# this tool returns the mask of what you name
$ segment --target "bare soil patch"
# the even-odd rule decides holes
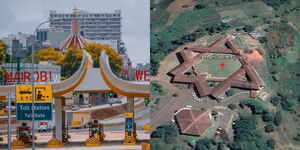
[[[170,14],[169,18],[166,24],[164,25],[168,26],[171,26],[176,18],[182,13],[185,11],[193,9],[196,4],[196,3],[191,0],[176,0],[170,4],[167,9],[167,10]]]

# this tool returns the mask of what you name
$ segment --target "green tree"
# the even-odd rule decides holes
[[[278,106],[276,105],[280,104],[280,99],[282,99],[278,96],[274,96],[272,97],[271,97],[270,101],[274,106]]]
[[[273,139],[269,139],[268,141],[267,139],[267,144],[270,148],[274,149],[276,144],[276,141]]]
[[[231,97],[229,96],[233,96],[235,94],[235,90],[231,88],[232,89],[230,89],[226,91],[225,92],[226,96]]]
[[[206,138],[201,139],[196,142],[196,150],[210,150],[212,149],[214,145],[214,141],[211,139],[204,137]]]
[[[63,57],[63,55],[58,51],[51,47],[47,48],[46,48],[38,51],[38,55],[39,61],[52,61],[59,62]]]
[[[0,41],[0,64],[3,64],[5,62],[6,54],[6,50],[5,52],[6,48],[6,44],[5,43]]]
[[[249,33],[250,32],[254,31],[254,27],[250,25],[247,25],[242,28],[244,31]]]
[[[273,114],[269,113],[264,113],[263,115],[262,113],[262,118],[264,122],[271,122],[272,121],[273,123],[274,118]]]
[[[101,54],[103,49],[104,51],[105,49],[107,56],[108,54],[109,60],[109,61],[112,71],[117,74],[121,71],[121,67],[123,63],[121,58],[117,52],[107,45],[103,45],[96,43],[93,43],[89,44],[84,48],[91,56],[94,62],[94,67],[98,67],[100,66],[99,62],[99,57]]]
[[[165,129],[161,128],[156,129],[158,130],[152,132],[151,137],[152,138],[164,138],[166,136],[166,132]]]
[[[266,140],[261,132],[261,131],[256,128],[257,122],[257,117],[254,115],[245,114],[240,116],[239,120],[236,120],[234,126],[233,124],[234,134],[234,141],[228,144],[228,147],[232,150],[267,150],[269,149],[267,144]]]
[[[228,107],[229,108],[232,110],[236,109],[238,107],[234,104],[229,104]]]
[[[77,70],[80,67],[82,59],[82,50],[78,49],[75,48],[75,47],[71,47],[67,49],[67,51],[61,60],[58,61],[58,64],[61,65],[61,73],[62,79],[65,79],[73,75]]]
[[[281,112],[276,112],[275,116],[274,117],[274,123],[277,127],[278,126],[281,124],[282,118]]]
[[[253,114],[263,114],[261,113],[267,112],[266,108],[261,101],[254,99],[247,99],[249,100],[245,100],[240,103],[242,107],[244,105],[248,106],[251,110]]]
[[[172,150],[185,150],[180,146],[179,146],[175,145]]]
[[[296,112],[296,107],[298,103],[296,99],[292,98],[289,98],[285,96],[284,95],[281,99],[281,105],[283,110],[292,112]]]
[[[267,122],[266,126],[265,127],[265,131],[268,133],[273,132],[276,128],[276,127],[273,122]]]

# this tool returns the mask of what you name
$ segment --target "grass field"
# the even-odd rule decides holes
[[[225,54],[210,54],[209,57],[211,57],[212,59],[204,59],[199,63],[197,64],[196,69],[201,71],[202,72],[208,72],[206,73],[211,74],[212,77],[228,77],[240,68],[241,66],[240,62],[234,57],[235,58],[227,59],[223,59],[225,58],[234,56],[235,55]],[[220,67],[220,63],[223,62],[224,62],[225,66],[224,69],[221,69]],[[219,57],[222,59],[213,59],[213,58],[214,57]]]

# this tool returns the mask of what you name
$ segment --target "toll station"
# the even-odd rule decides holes
[[[28,147],[31,142],[34,146],[35,140],[33,125],[35,121],[46,121],[53,120],[55,125],[52,138],[47,143],[48,148],[62,147],[72,139],[69,133],[69,129],[66,120],[66,113],[67,109],[66,102],[70,95],[78,99],[79,104],[84,104],[95,105],[95,101],[86,99],[91,96],[85,96],[85,94],[97,93],[105,97],[119,95],[126,98],[126,110],[124,114],[124,130],[122,144],[127,145],[133,145],[137,144],[137,136],[135,118],[135,98],[150,98],[150,82],[143,82],[127,81],[120,78],[115,75],[110,68],[109,59],[105,51],[102,51],[100,58],[100,68],[94,68],[92,58],[88,52],[84,50],[85,46],[92,41],[86,39],[80,35],[80,24],[77,18],[77,9],[75,8],[73,13],[73,17],[71,23],[71,33],[59,46],[60,52],[64,53],[69,47],[73,46],[82,50],[82,58],[80,66],[74,74],[65,80],[57,82],[38,82],[38,84],[32,82],[28,85],[27,81],[34,81],[38,76],[41,81],[48,79],[53,80],[51,72],[37,72],[37,67],[32,67],[32,71],[21,72],[19,71],[15,73],[7,74],[10,80],[19,79],[20,74],[24,79],[14,85],[6,85],[0,86],[0,101],[7,101],[10,105],[12,101],[16,101],[16,121],[29,122],[32,126],[25,123],[18,127],[18,135],[11,144],[11,148],[16,149]],[[88,134],[84,145],[89,146],[99,146],[109,138],[104,133],[105,126],[97,120],[89,120],[88,127]],[[72,122],[75,124],[82,124],[81,120]],[[31,65],[36,66],[36,64]]]
[[[127,111],[124,115],[125,123],[125,128],[123,144],[130,145],[136,144],[137,140],[137,135],[134,118],[134,97],[150,97],[149,83],[145,82],[136,82],[126,81],[117,77],[111,70],[106,53],[103,51],[100,58],[100,68],[98,68],[98,75],[95,79],[100,85],[94,85],[102,90],[111,91],[120,95],[127,97]],[[90,55],[85,51],[83,50],[82,62],[77,72],[67,79],[60,82],[46,85],[35,85],[35,89],[43,87],[48,87],[52,95],[47,95],[47,99],[51,98],[51,103],[47,102],[51,105],[53,100],[55,112],[55,130],[53,134],[53,138],[49,140],[48,145],[49,148],[54,147],[61,147],[71,138],[68,134],[68,128],[65,122],[66,117],[65,104],[65,99],[64,95],[73,91],[80,86],[84,86],[88,80],[87,72],[93,68],[93,62]],[[0,86],[0,96],[3,101],[8,97],[7,93],[16,93],[16,101],[23,100],[24,102],[20,103],[20,105],[32,104],[32,100],[30,96],[32,92],[31,85],[11,85],[7,86]],[[89,125],[89,133],[90,133],[85,145],[92,146],[100,145],[104,142],[103,125],[102,125],[96,121]],[[12,144],[12,148],[27,147],[32,139],[30,131],[30,126],[23,124],[24,127],[20,127],[18,132],[27,132],[27,134],[23,134],[27,138],[22,137],[16,138]],[[46,101],[37,102],[45,96],[39,96],[40,92],[35,91],[35,105],[47,105]],[[37,113],[39,109],[35,108],[35,112]],[[23,94],[22,98],[17,96]],[[100,84],[99,80],[104,80]],[[27,116],[30,121],[31,116]],[[32,111],[30,109],[26,111]],[[51,115],[51,113],[45,116]],[[19,107],[24,108],[25,106]]]

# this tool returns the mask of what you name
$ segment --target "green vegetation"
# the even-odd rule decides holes
[[[151,147],[156,150],[169,150],[178,149],[182,148],[180,144],[178,143],[178,139],[176,138],[179,134],[179,129],[176,124],[168,124],[170,125],[165,125],[158,127],[157,128],[151,135]]]
[[[0,65],[4,63],[5,62],[7,53],[5,52],[6,48],[6,44],[5,43],[0,41]],[[0,79],[3,79],[5,74],[5,70],[0,69]]]
[[[266,112],[267,112],[267,110],[265,106],[261,101],[253,99],[248,99],[240,102],[240,105],[243,109],[244,106],[248,106],[251,110],[253,114],[262,114]]]
[[[268,150],[272,149],[267,142],[266,138],[263,135],[261,131],[256,128],[256,127],[258,120],[256,116],[252,115],[243,115],[239,117],[241,118],[240,119],[235,121],[235,125],[233,126],[234,132],[234,141],[228,144],[229,148],[232,150],[255,150],[253,149],[262,150]]]
[[[300,64],[300,31],[300,2],[292,0],[206,0],[193,0],[196,4],[194,9],[183,12],[174,20],[173,24],[167,24],[170,14],[164,9],[173,1],[169,0],[162,0],[152,5],[151,14],[156,14],[150,18],[157,23],[151,25],[151,51],[152,75],[155,75],[159,66],[159,62],[169,53],[188,42],[192,42],[201,37],[207,36],[207,43],[210,43],[228,32],[231,33],[235,30],[237,32],[248,32],[256,31],[262,35],[258,39],[259,45],[243,44],[244,40],[239,38],[243,36],[236,35],[236,40],[242,49],[251,49],[258,46],[262,50],[265,64],[256,67],[266,86],[264,90],[270,94],[270,98],[265,101],[254,99],[247,99],[239,103],[241,108],[234,104],[229,104],[228,108],[236,111],[241,115],[240,119],[236,120],[234,127],[234,141],[228,144],[221,140],[218,144],[210,143],[210,137],[200,142],[198,141],[200,149],[223,149],[227,146],[232,150],[275,149],[276,142],[284,145],[291,143],[298,147],[300,143],[300,129],[295,127],[300,125],[299,115],[300,115],[299,105],[300,89],[300,72],[299,68]],[[218,63],[211,66],[205,71],[214,75],[213,68],[218,68],[220,74]],[[199,139],[192,142],[187,140],[183,143],[191,145],[192,149],[196,149],[196,143]],[[270,136],[277,135],[281,136],[283,132],[287,138],[282,139],[276,136],[272,137]],[[227,96],[234,95],[233,91],[225,91]],[[249,107],[252,115],[245,115],[245,112],[249,112]],[[210,87],[215,87],[214,83],[208,83]],[[263,133],[274,132],[274,134],[265,134]],[[205,66],[201,66],[201,72]],[[213,63],[204,63],[211,65]],[[162,12],[159,16],[159,11]]]
[[[236,109],[237,107],[237,105],[233,104],[229,104],[228,107],[229,108],[232,110]]]
[[[65,79],[71,76],[77,71],[80,66],[82,59],[82,51],[73,47],[70,48],[69,47],[66,53],[65,53],[63,57],[58,63],[60,66],[61,64],[61,73],[62,79]]]
[[[119,74],[121,70],[121,67],[123,63],[121,58],[117,52],[107,45],[103,45],[96,43],[90,43],[92,44],[88,44],[84,49],[92,56],[93,62],[94,67],[100,68],[100,62],[99,57],[101,54],[103,50],[104,50],[109,58],[109,62],[112,70],[115,74]]]
[[[211,54],[206,58],[201,60],[201,62],[197,64],[195,68],[196,70],[200,70],[202,72],[207,72],[209,75],[210,73],[212,77],[228,77],[231,75],[241,67],[241,65],[237,59],[232,55],[228,54]],[[220,63],[223,62],[225,63],[225,66],[222,70],[220,67]]]
[[[161,95],[163,95],[163,90],[161,85],[157,82],[152,81],[150,84],[151,102],[152,101],[154,101],[154,104],[158,104],[160,99]]]

